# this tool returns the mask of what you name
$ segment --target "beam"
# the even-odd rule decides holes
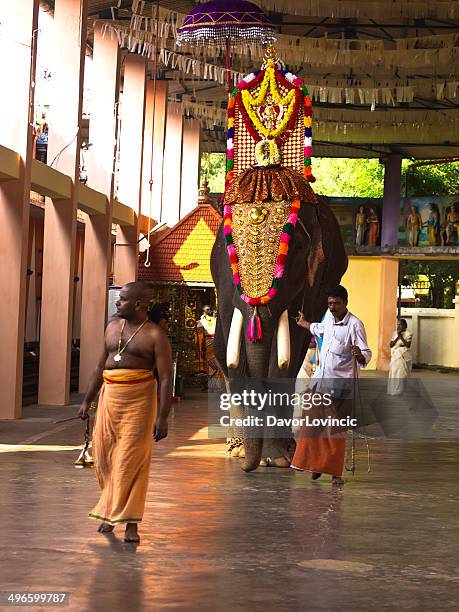
[[[16,179],[20,179],[21,160],[20,155],[16,152],[1,145],[0,146],[0,181],[7,180]]]
[[[119,225],[123,227],[130,227],[134,228],[137,223],[137,216],[135,212],[131,207],[121,203],[121,202],[115,200],[113,201],[112,216],[112,222]]]
[[[89,215],[107,215],[108,203],[106,195],[99,192],[81,183],[78,186],[78,208]]]
[[[31,189],[42,195],[59,200],[70,199],[72,192],[72,179],[67,175],[35,159],[32,161],[31,178]]]

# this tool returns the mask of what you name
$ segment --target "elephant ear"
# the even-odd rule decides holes
[[[337,220],[334,214],[326,202],[320,201],[316,209],[320,227],[324,238],[322,242],[324,250],[324,256],[326,265],[325,272],[325,276],[328,286],[336,285],[340,283],[342,277],[346,271],[348,264],[348,260],[341,234],[341,231]]]
[[[325,255],[323,241],[324,234],[318,211],[318,205],[313,207],[308,205],[302,205],[299,217],[299,226],[297,230],[305,232],[309,241],[307,261],[307,281],[310,288],[315,286],[321,265],[325,259]]]
[[[308,264],[307,281],[310,288],[316,288],[320,286],[325,290],[324,283],[331,285],[338,284],[347,267],[347,259],[338,223],[333,213],[327,204],[320,200],[316,206],[302,206],[300,216],[300,228],[303,223],[310,239],[310,247],[308,251]]]

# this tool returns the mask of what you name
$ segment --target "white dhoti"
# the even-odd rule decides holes
[[[388,395],[400,395],[404,393],[406,381],[410,375],[412,367],[412,358],[410,348],[406,347],[399,338],[396,343],[391,349],[391,360],[388,381],[388,386],[387,391]],[[405,341],[411,342],[412,338],[412,334],[405,330],[402,334]],[[398,337],[396,331],[391,339],[394,340]]]

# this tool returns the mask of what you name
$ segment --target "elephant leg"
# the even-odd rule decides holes
[[[245,438],[244,441],[245,457],[241,464],[242,471],[249,472],[255,470],[260,464],[262,454],[263,444],[263,438]]]
[[[284,468],[289,467],[294,453],[296,444],[293,438],[289,439],[265,439],[264,442],[262,452],[262,458],[260,464],[261,466],[270,467],[275,467]]]

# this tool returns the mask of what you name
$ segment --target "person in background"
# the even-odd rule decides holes
[[[155,303],[152,308],[148,312],[148,317],[152,322],[158,324],[167,334],[168,330],[168,323],[171,315],[170,310],[170,302],[165,302],[163,303]]]
[[[407,323],[405,319],[398,319],[396,329],[390,342],[391,358],[388,380],[388,386],[387,391],[388,395],[402,395],[405,389],[406,381],[410,375],[412,367],[412,357],[410,348],[412,341],[412,334],[407,329]]]

